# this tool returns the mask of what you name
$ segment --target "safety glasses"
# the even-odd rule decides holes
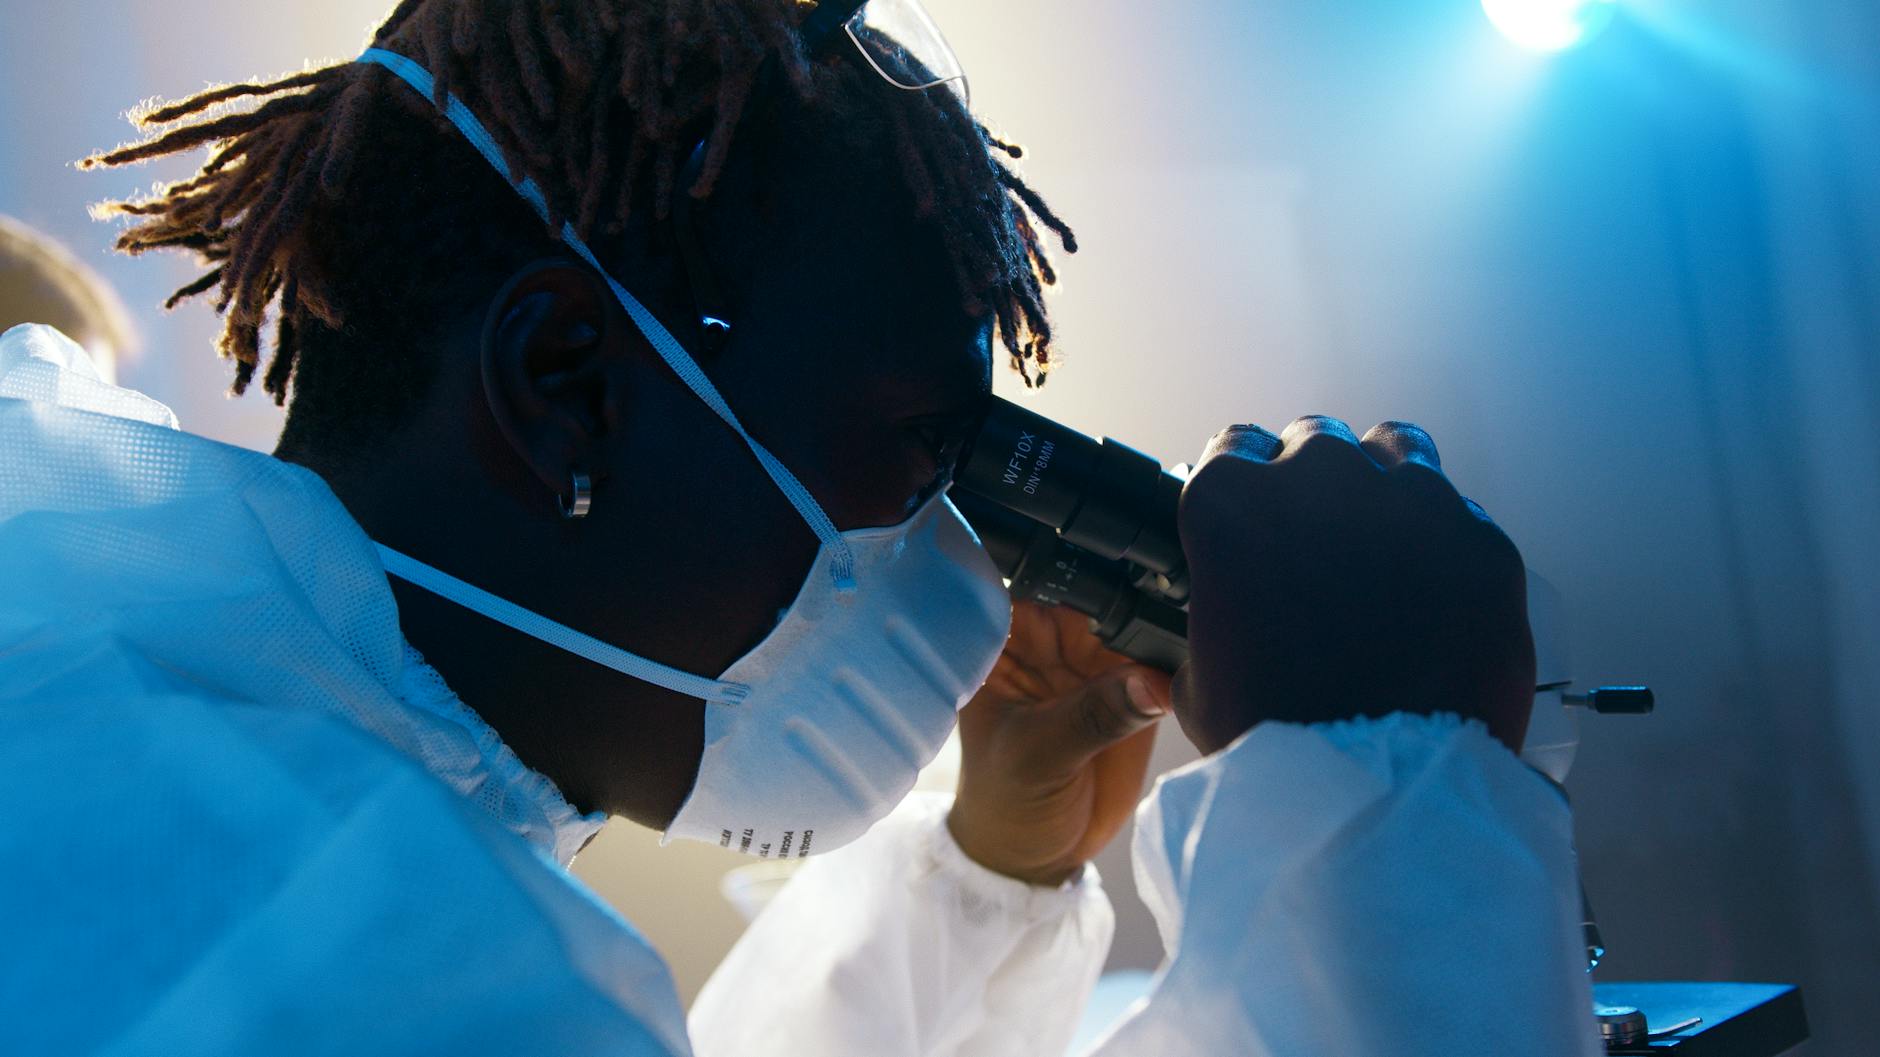
[[[957,94],[963,103],[971,102],[963,66],[920,0],[821,0],[805,21],[801,30],[806,52],[812,56],[822,53],[840,30],[874,69],[891,85],[904,90],[916,91],[944,85]]]

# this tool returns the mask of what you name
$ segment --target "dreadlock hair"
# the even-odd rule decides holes
[[[1022,153],[978,123],[945,91],[903,92],[863,83],[859,62],[807,60],[796,32],[803,8],[790,0],[402,0],[371,37],[372,45],[408,56],[433,72],[437,102],[454,93],[483,121],[515,169],[535,179],[547,198],[547,227],[426,102],[378,66],[347,62],[266,81],[225,85],[132,115],[147,138],[84,160],[80,167],[117,166],[209,147],[196,174],[139,199],[105,204],[99,211],[134,218],[115,243],[127,254],[169,248],[195,252],[209,270],[171,295],[165,308],[211,292],[223,322],[218,351],[235,362],[233,393],[244,393],[257,375],[279,405],[295,390],[286,435],[338,419],[391,425],[432,368],[421,355],[385,355],[444,312],[469,309],[512,269],[550,247],[565,220],[596,247],[666,216],[676,192],[710,197],[742,120],[748,139],[769,95],[810,111],[863,93],[890,133],[903,191],[921,222],[939,232],[966,313],[986,317],[1029,386],[1053,362],[1041,288],[1056,281],[1038,227],[1055,232],[1067,253],[1076,249],[1074,235],[1005,161]],[[701,135],[707,143],[703,166],[692,187],[675,188],[682,160]],[[263,330],[273,319],[272,347],[264,369]]]

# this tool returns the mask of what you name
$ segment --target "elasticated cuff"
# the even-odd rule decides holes
[[[995,872],[971,859],[958,844],[946,823],[953,797],[944,793],[916,792],[896,811],[897,819],[914,831],[919,849],[933,871],[951,881],[965,901],[979,903],[1004,915],[1030,925],[1058,918],[1092,896],[1101,896],[1101,881],[1095,865],[1087,863],[1077,875],[1054,887],[1036,885]]]

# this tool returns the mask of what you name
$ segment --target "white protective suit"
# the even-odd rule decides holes
[[[1061,1054],[1109,943],[1111,916],[1093,870],[1060,890],[1034,889],[971,864],[946,834],[944,800],[917,796],[855,844],[811,860],[751,929],[698,1001],[688,1030],[665,966],[634,931],[563,869],[602,819],[578,814],[545,777],[527,769],[402,639],[392,596],[371,543],[317,476],[266,456],[181,433],[162,405],[99,380],[78,348],[47,328],[17,327],[0,337],[0,897],[0,1054],[324,1054],[919,1055]],[[1316,729],[1261,727],[1228,752],[1162,783],[1142,814],[1140,870],[1174,955],[1153,995],[1098,1050],[1107,1057],[1185,1054],[1586,1054],[1588,990],[1575,962],[1573,883],[1565,806],[1476,727],[1405,719]]]

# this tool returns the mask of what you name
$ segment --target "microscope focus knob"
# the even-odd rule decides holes
[[[1655,697],[1650,688],[1643,686],[1606,686],[1596,688],[1584,694],[1568,693],[1563,695],[1563,700],[1570,705],[1579,705],[1601,714],[1625,714],[1640,715],[1652,713],[1655,705]]]
[[[1647,1018],[1638,1007],[1624,1005],[1595,1005],[1594,1014],[1599,1023],[1603,1039],[1608,1049],[1640,1045],[1646,1042],[1649,1035]]]

